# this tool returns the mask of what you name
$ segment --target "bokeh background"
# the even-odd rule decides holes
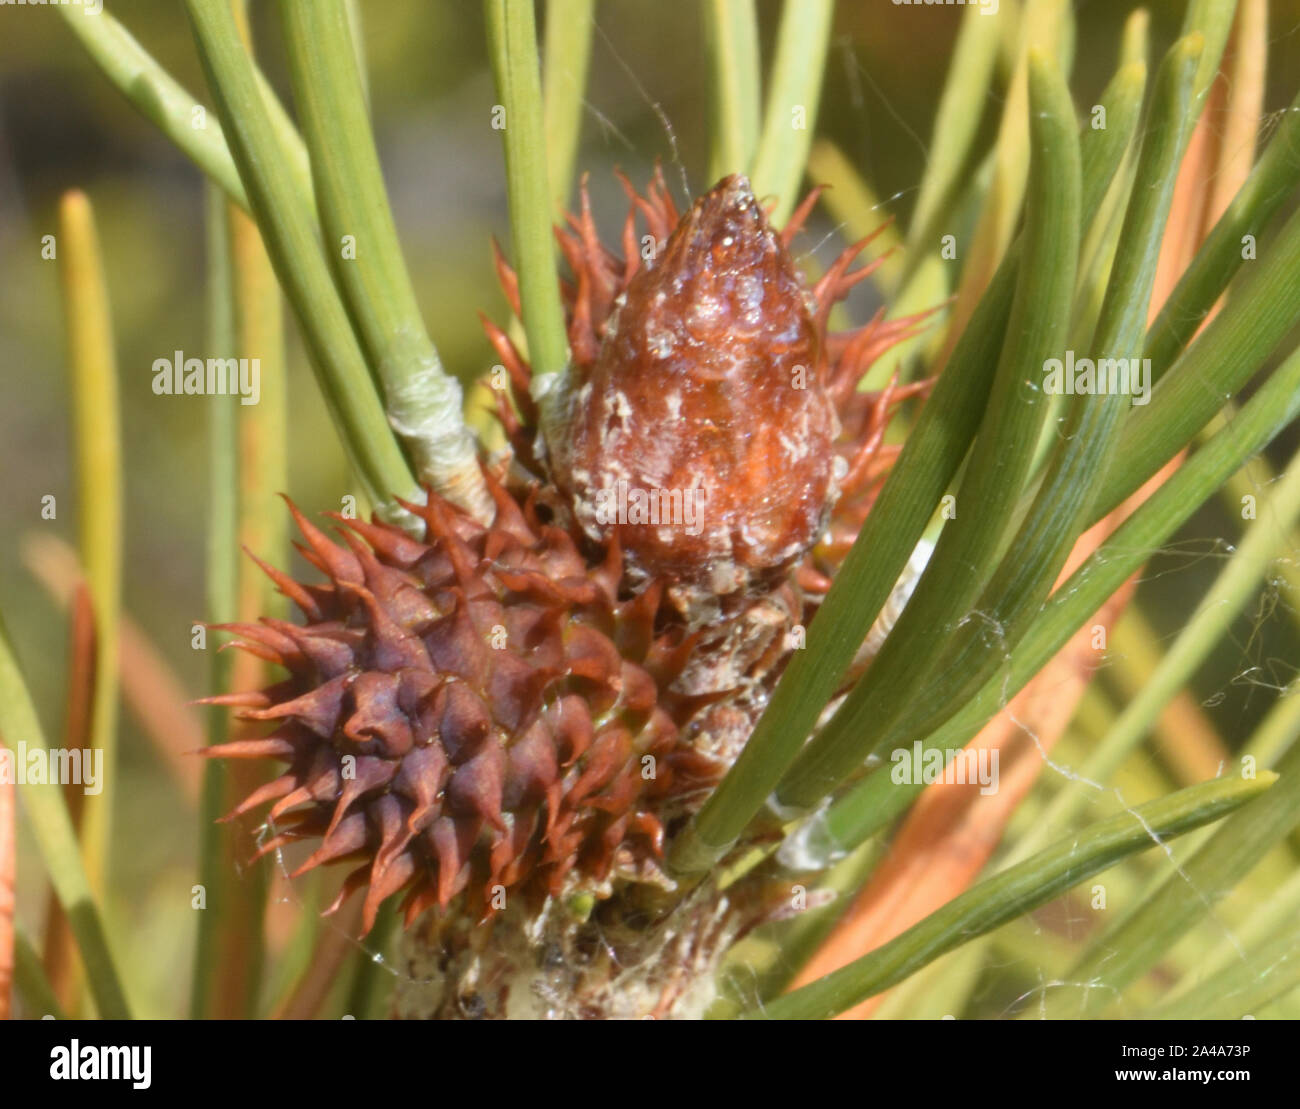
[[[40,259],[40,236],[54,231],[56,199],[69,187],[87,190],[98,215],[116,330],[126,469],[125,604],[194,698],[204,693],[209,659],[190,647],[191,623],[203,617],[207,470],[203,398],[156,397],[150,389],[154,358],[204,351],[203,185],[199,173],[101,77],[55,14],[38,7],[0,6],[0,606],[51,736],[62,728],[66,635],[64,614],[23,562],[34,534],[76,538],[66,375],[56,263]],[[485,56],[481,5],[475,0],[362,0],[375,130],[403,244],[430,330],[447,366],[468,382],[494,362],[475,312],[506,318],[491,263],[490,236],[509,241],[499,134],[488,126],[495,95]],[[617,166],[642,183],[659,159],[679,200],[707,188],[707,72],[699,7],[693,0],[600,0],[578,169],[590,172],[597,219],[611,238],[620,226],[626,201],[611,172]],[[882,0],[841,0],[817,128],[847,153],[906,227],[961,8],[907,8]],[[170,990],[183,995],[190,926],[185,922],[197,840],[194,813],[129,716],[124,713],[119,820],[113,853],[114,909],[150,956],[142,971],[153,1007],[165,1012]],[[1293,679],[1300,643],[1271,607],[1296,601],[1267,588],[1194,681],[1196,697],[1222,737],[1238,743],[1272,700],[1272,689]],[[1213,502],[1154,560],[1142,593],[1144,609],[1161,637],[1174,635],[1216,570],[1233,525]],[[307,509],[333,508],[349,477],[295,333],[290,325],[290,492]],[[106,5],[199,100],[210,103],[182,7],[176,0],[106,0]],[[1073,89],[1082,112],[1112,74],[1126,3],[1080,2]],[[1300,2],[1272,4],[1269,111],[1284,108],[1300,84]],[[291,103],[274,4],[253,0],[254,27],[262,64],[286,103]],[[36,935],[44,902],[37,867],[23,854],[19,914]],[[1152,52],[1157,58],[1176,33],[1183,4],[1152,2]],[[824,264],[843,244],[821,216],[801,242]],[[763,43],[769,48],[781,5],[760,0]],[[41,497],[57,497],[58,519],[41,520]],[[990,96],[984,125],[992,131],[1000,104]],[[859,323],[871,308],[866,291],[852,309]]]

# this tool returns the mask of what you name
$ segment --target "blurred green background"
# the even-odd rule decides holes
[[[126,469],[125,606],[172,665],[192,697],[205,693],[207,657],[190,647],[191,625],[204,615],[207,414],[201,397],[156,397],[150,389],[154,358],[204,351],[202,178],[99,74],[55,14],[38,7],[0,7],[0,605],[52,738],[62,729],[65,618],[21,562],[24,538],[48,530],[72,542],[76,525],[57,264],[40,259],[40,236],[54,231],[56,199],[69,187],[87,190],[98,216],[116,328]],[[495,362],[475,315],[507,316],[491,265],[490,235],[509,241],[499,135],[488,124],[495,93],[485,57],[481,5],[474,0],[361,0],[376,134],[406,255],[434,339],[449,369],[469,381]],[[611,171],[616,165],[643,183],[659,159],[678,201],[707,188],[708,110],[700,5],[691,0],[600,0],[578,170],[589,171],[598,224],[612,241],[627,203]],[[961,8],[903,8],[884,0],[844,0],[839,7],[817,130],[837,142],[886,201],[881,210],[906,226]],[[193,814],[128,716],[124,714],[119,823],[113,849],[115,908],[153,964],[150,989],[162,1006],[170,967],[181,990],[190,928],[172,926],[187,907],[197,834]],[[1196,691],[1218,733],[1237,743],[1274,698],[1256,685],[1282,686],[1293,678],[1300,649],[1288,623],[1266,609],[1297,600],[1269,589],[1197,678]],[[1168,551],[1154,559],[1141,597],[1160,635],[1173,636],[1214,573],[1235,529],[1217,503],[1207,506]],[[335,507],[348,482],[344,462],[291,326],[291,493],[308,510]],[[106,0],[106,5],[189,90],[210,104],[181,4],[173,0]],[[1082,112],[1111,74],[1127,3],[1080,2],[1073,89]],[[1272,5],[1269,111],[1284,107],[1300,84],[1300,0]],[[261,62],[287,104],[291,102],[273,4],[252,0]],[[1152,3],[1152,52],[1157,58],[1176,33],[1183,4]],[[43,902],[35,865],[21,866],[21,919],[37,934]],[[823,266],[844,244],[821,215],[800,242]],[[769,48],[781,6],[759,0],[763,42]],[[58,519],[41,520],[41,497],[57,497]],[[852,315],[863,323],[872,305],[865,285]],[[991,134],[1000,104],[991,96],[984,124]]]

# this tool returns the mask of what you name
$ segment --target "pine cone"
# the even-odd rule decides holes
[[[882,437],[895,403],[925,386],[861,393],[856,387],[875,356],[916,328],[923,317],[873,323],[844,335],[827,333],[829,309],[874,267],[848,270],[869,239],[848,248],[814,287],[805,290],[788,249],[817,196],[812,193],[781,233],[772,232],[744,177],[725,178],[680,220],[659,174],[644,198],[632,191],[621,260],[597,238],[583,182],[581,215],[557,235],[576,280],[563,283],[573,364],[560,443],[543,442],[526,362],[502,330],[485,320],[488,335],[511,376],[513,403],[499,394],[499,414],[514,448],[505,482],[488,474],[497,514],[487,527],[438,497],[407,507],[428,527],[424,542],[384,523],[339,518],[347,547],[339,547],[292,509],[307,542],[302,553],[330,580],[310,586],[263,567],[303,612],[305,626],[272,620],[231,627],[243,648],[287,668],[290,678],[264,691],[209,698],[276,726],[273,735],[209,748],[212,758],[281,758],[289,769],[246,799],[227,819],[272,801],[266,852],[300,839],[321,839],[297,874],[329,861],[359,860],[330,911],[364,887],[363,928],[369,931],[382,902],[403,890],[405,922],[463,896],[467,910],[491,917],[516,890],[533,904],[581,891],[606,899],[630,881],[673,888],[656,863],[677,821],[694,810],[742,748],[792,649],[789,632],[811,619],[893,456]],[[599,519],[594,504],[620,480],[640,491],[704,488],[706,520],[694,535],[679,522]],[[497,252],[498,270],[508,299],[519,313],[516,277]],[[635,249],[638,214],[658,247],[645,261]]]
[[[665,807],[705,783],[722,768],[685,745],[674,718],[687,718],[698,703],[669,692],[692,644],[678,632],[655,636],[656,586],[623,602],[617,596],[621,559],[616,545],[598,565],[588,564],[565,531],[539,522],[531,501],[522,507],[489,475],[498,515],[488,528],[436,497],[424,505],[406,504],[428,525],[428,544],[389,525],[345,519],[347,548],[339,547],[293,509],[307,544],[302,553],[330,579],[325,586],[305,586],[267,566],[267,572],[303,612],[305,627],[276,620],[226,626],[246,649],[288,669],[290,678],[260,693],[209,698],[207,703],[241,706],[243,718],[275,723],[273,735],[207,749],[214,758],[284,758],[289,770],[248,797],[229,817],[274,800],[269,819],[286,823],[263,847],[264,853],[304,837],[321,837],[321,844],[295,873],[349,857],[365,860],[345,881],[344,894],[366,886],[363,927],[368,931],[383,900],[404,889],[407,922],[432,905],[443,907],[463,891],[489,915],[515,887],[533,896],[562,893],[573,871],[583,882],[604,883],[614,868],[629,877],[643,876],[662,852]]]

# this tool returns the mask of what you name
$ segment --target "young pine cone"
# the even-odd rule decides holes
[[[266,570],[303,613],[302,626],[275,620],[231,627],[241,647],[287,668],[288,678],[264,691],[209,698],[274,726],[270,735],[209,748],[213,758],[280,758],[289,768],[243,801],[231,818],[271,801],[269,851],[298,840],[320,841],[296,872],[338,860],[356,863],[335,905],[364,887],[363,928],[369,931],[381,903],[402,891],[405,921],[463,896],[469,911],[491,916],[508,890],[540,902],[580,890],[607,898],[618,880],[672,885],[656,864],[677,820],[695,808],[744,743],[790,651],[789,630],[810,619],[894,455],[881,442],[894,405],[919,387],[860,393],[856,385],[877,355],[916,327],[918,319],[883,321],[840,335],[827,333],[829,309],[872,269],[848,270],[866,240],[847,250],[811,289],[805,287],[788,250],[816,195],[776,234],[743,177],[727,177],[680,218],[658,174],[644,198],[632,191],[621,259],[598,242],[584,186],[581,214],[557,234],[574,279],[563,283],[573,361],[558,442],[542,442],[527,364],[502,330],[487,323],[489,337],[511,376],[513,405],[501,394],[499,413],[515,450],[504,481],[488,474],[497,514],[489,526],[436,497],[408,507],[428,528],[422,541],[384,523],[346,520],[340,547],[293,510],[323,584],[301,584],[275,569]],[[611,495],[703,490],[697,529],[687,521],[608,516]],[[635,248],[638,214],[656,245],[647,261]],[[503,287],[518,313],[516,277],[497,254]]]

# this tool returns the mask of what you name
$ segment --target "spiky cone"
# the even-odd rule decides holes
[[[240,647],[289,670],[288,679],[258,693],[212,697],[206,703],[240,706],[240,717],[274,724],[272,735],[207,749],[212,758],[283,758],[289,769],[243,801],[227,820],[272,801],[265,854],[309,837],[321,842],[297,867],[295,876],[324,863],[359,859],[339,898],[364,887],[363,929],[369,932],[381,902],[401,891],[407,924],[429,907],[445,908],[463,894],[465,911],[489,918],[517,890],[536,908],[546,898],[607,885],[612,876],[663,882],[655,860],[662,852],[663,817],[721,769],[686,745],[674,720],[689,716],[691,703],[669,691],[691,645],[679,632],[654,633],[658,589],[619,601],[620,556],[615,545],[596,566],[585,562],[566,532],[539,522],[531,500],[521,507],[488,475],[497,506],[495,523],[486,528],[438,497],[407,507],[426,522],[430,542],[419,542],[395,527],[338,517],[346,546],[336,544],[291,506],[307,544],[299,549],[328,579],[324,585],[302,585],[269,566],[266,571],[303,612],[305,627],[277,620],[223,626]]]
[[[848,271],[865,242],[852,246],[810,290],[803,285],[788,248],[816,196],[776,235],[743,178],[727,178],[680,219],[658,175],[645,198],[636,194],[624,231],[625,260],[599,245],[587,200],[559,240],[575,278],[564,284],[574,362],[562,443],[541,442],[526,363],[501,329],[486,325],[515,388],[499,409],[515,451],[500,482],[489,474],[497,518],[485,527],[438,498],[407,507],[428,526],[423,542],[384,524],[344,520],[340,547],[293,510],[307,542],[301,551],[328,579],[311,586],[266,569],[304,614],[305,627],[271,620],[233,627],[240,646],[287,668],[290,677],[264,692],[211,698],[275,726],[271,736],[210,749],[214,757],[284,759],[289,769],[238,806],[231,819],[271,802],[263,854],[313,841],[295,874],[327,862],[355,861],[337,900],[364,889],[363,928],[370,929],[382,902],[399,894],[407,931],[395,1011],[420,1017],[698,1015],[710,999],[713,968],[739,929],[753,920],[706,884],[683,901],[659,865],[664,845],[743,746],[791,649],[790,628],[810,620],[839,559],[835,542],[868,505],[890,458],[882,436],[896,401],[918,390],[855,391],[874,356],[917,326],[919,318],[828,335],[828,311],[870,268]],[[637,489],[703,488],[708,517],[696,531],[672,520],[604,519],[591,506],[617,476]],[[661,248],[647,261],[635,250],[638,213]],[[504,290],[518,308],[514,274],[497,254]],[[671,373],[672,400],[653,383]]]

